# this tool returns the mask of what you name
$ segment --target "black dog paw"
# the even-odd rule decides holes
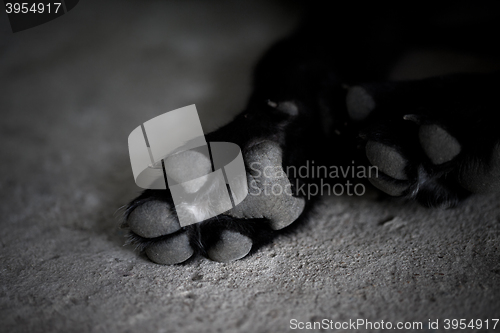
[[[360,134],[365,142],[365,151],[367,159],[370,164],[378,167],[379,176],[370,179],[373,185],[389,195],[413,198],[428,206],[445,205],[452,206],[472,192],[480,193],[500,191],[500,132],[496,128],[498,121],[496,109],[499,103],[494,93],[500,88],[498,72],[494,74],[454,75],[417,81],[367,84],[353,87],[347,93],[347,112],[360,129]]]
[[[299,116],[299,108],[295,103],[289,101],[278,103],[263,101],[259,109],[239,115],[234,121],[217,131],[207,135],[208,141],[228,141],[237,143],[242,148],[242,156],[245,164],[248,195],[238,204],[213,218],[212,210],[219,211],[220,196],[218,192],[222,189],[205,176],[211,171],[209,159],[204,155],[195,151],[182,152],[166,159],[164,163],[167,174],[174,179],[195,179],[187,184],[184,189],[187,193],[196,195],[196,204],[179,202],[174,203],[171,194],[168,190],[147,190],[129,204],[124,225],[130,230],[130,238],[152,261],[162,264],[174,264],[186,261],[198,252],[214,261],[227,262],[243,258],[258,246],[270,240],[277,230],[281,230],[296,221],[306,208],[306,199],[294,194],[294,186],[283,169],[285,155],[283,149],[287,141],[286,132]],[[189,216],[201,222],[182,226],[180,221]],[[187,164],[195,167],[186,168]]]

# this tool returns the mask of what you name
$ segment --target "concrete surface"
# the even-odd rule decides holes
[[[284,235],[249,258],[224,265],[198,257],[183,265],[165,266],[155,265],[124,244],[124,232],[118,228],[122,205],[140,192],[134,183],[128,157],[127,138],[130,131],[144,121],[169,110],[196,103],[206,131],[221,125],[242,109],[249,90],[251,68],[255,60],[272,41],[290,31],[298,15],[295,9],[271,2],[200,2],[117,1],[82,1],[71,12],[47,24],[11,35],[5,15],[0,14],[0,115],[0,247],[0,331],[5,332],[243,332],[288,331],[291,319],[306,321],[366,319],[372,321],[420,321],[429,333],[428,320],[438,320],[442,332],[444,319],[500,318],[500,195],[474,197],[456,210],[429,210],[413,204],[379,200],[374,192],[360,198],[325,196],[308,222],[295,233]]]

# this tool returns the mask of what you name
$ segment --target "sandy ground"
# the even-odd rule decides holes
[[[128,134],[139,124],[164,112],[196,103],[206,132],[221,125],[242,109],[249,91],[252,64],[271,42],[290,31],[297,18],[297,10],[269,2],[238,2],[82,1],[71,12],[45,25],[12,35],[5,16],[0,14],[0,129],[0,286],[0,331],[9,332],[143,332],[288,331],[291,318],[300,321],[345,321],[363,319],[375,322],[423,322],[423,332],[443,331],[445,319],[487,319],[500,318],[500,195],[477,196],[455,210],[429,210],[413,204],[379,200],[374,192],[360,198],[330,196],[323,198],[307,223],[295,233],[284,235],[246,259],[224,265],[197,257],[182,265],[164,266],[153,264],[124,243],[124,232],[118,228],[122,206],[140,192],[132,178],[127,145]],[[439,330],[428,327],[428,321],[439,321]]]

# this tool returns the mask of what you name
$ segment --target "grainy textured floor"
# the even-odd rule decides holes
[[[500,318],[500,196],[478,196],[454,210],[429,210],[414,204],[380,201],[373,192],[361,198],[325,196],[308,223],[247,258],[225,265],[197,257],[185,265],[158,266],[124,245],[124,234],[119,228],[120,207],[140,191],[134,184],[128,156],[127,134],[139,124],[161,113],[196,103],[206,132],[225,123],[242,108],[249,90],[251,65],[271,42],[290,31],[298,16],[295,9],[267,2],[236,2],[82,1],[71,12],[50,23],[12,35],[5,17],[1,15],[0,84],[0,243],[0,328],[4,332],[136,332],[287,331],[293,318],[302,321],[365,319],[373,321],[421,321],[426,332],[428,320],[451,318]]]

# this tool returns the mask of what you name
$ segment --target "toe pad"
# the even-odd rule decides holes
[[[378,167],[380,171],[389,176],[395,179],[402,180],[408,180],[407,176],[405,172],[405,169],[407,162],[398,151],[394,148],[378,142],[369,141],[366,146],[366,153],[367,157],[371,164]]]
[[[366,89],[360,86],[355,86],[350,88],[347,94],[346,98],[346,102],[347,110],[349,115],[352,120],[359,121],[363,120],[368,117],[375,107],[375,102],[372,96],[368,93]]]
[[[430,124],[426,125],[422,125],[419,130],[419,137],[421,145],[426,154],[434,165],[439,165],[450,161],[460,153],[461,147],[457,140],[441,127],[434,124]]]
[[[224,230],[220,236],[220,240],[213,246],[207,251],[208,256],[214,261],[223,262],[228,262],[240,259],[247,255],[250,251],[252,247],[252,240],[248,237],[234,231]]]
[[[180,229],[179,223],[171,211],[168,204],[165,202],[157,200],[152,200],[144,203],[140,206],[134,209],[130,214],[127,220],[127,223],[133,232],[142,237],[149,238],[153,238],[172,233]]]
[[[161,264],[175,264],[183,262],[190,258],[194,252],[189,243],[188,237],[185,233],[181,233],[164,240],[158,241],[149,246],[145,251],[148,258],[154,262]]]
[[[370,178],[369,181],[377,188],[382,191],[391,196],[400,196],[408,189],[409,185],[407,182],[403,182],[399,181],[391,180],[379,174],[379,178]]]

